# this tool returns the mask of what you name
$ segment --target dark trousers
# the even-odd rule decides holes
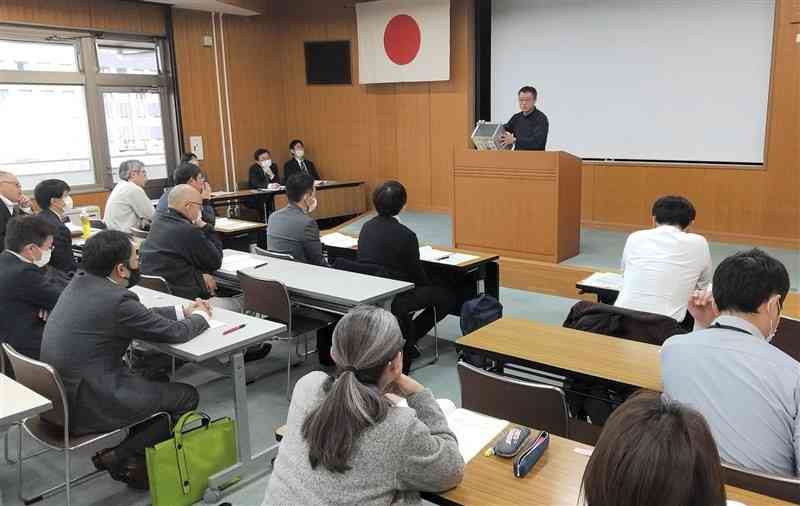
[[[391,310],[398,320],[403,336],[406,341],[403,357],[403,369],[405,373],[409,372],[413,357],[416,353],[414,348],[419,340],[430,332],[436,322],[446,317],[455,302],[455,296],[447,289],[436,286],[420,286],[396,296],[392,304]],[[412,318],[414,312],[425,309],[416,318]]]
[[[145,449],[170,438],[172,427],[166,422],[166,418],[161,416],[139,424],[131,428],[127,437],[116,447],[115,452],[120,458],[137,457],[144,457]],[[181,383],[160,383],[161,397],[160,405],[156,412],[161,411],[169,413],[173,425],[183,414],[196,408],[199,400],[198,392],[193,386]]]

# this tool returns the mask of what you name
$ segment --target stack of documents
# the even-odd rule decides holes
[[[215,229],[222,229],[230,231],[234,231],[236,230],[250,228],[254,223],[250,222],[222,217],[217,217],[215,223]]]
[[[616,273],[607,272],[605,273],[595,273],[580,282],[579,284],[620,291],[623,287],[623,275]]]
[[[335,232],[321,237],[321,242],[327,246],[342,248],[352,248],[356,247],[358,243],[358,239],[338,232]]]
[[[245,254],[239,255],[225,255],[222,262],[221,271],[228,274],[236,274],[236,272],[250,268],[267,264],[266,258],[260,258]]]
[[[420,259],[424,261],[435,261],[442,260],[451,256],[450,252],[435,249],[430,246],[424,246],[419,248]]]

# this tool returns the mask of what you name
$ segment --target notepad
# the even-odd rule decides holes
[[[604,273],[595,273],[580,282],[579,284],[591,286],[599,288],[603,288],[621,291],[623,287],[623,277],[621,274],[609,272]]]
[[[224,272],[231,273],[265,264],[267,263],[266,259],[255,257],[245,254],[239,255],[228,255],[224,256],[220,270]]]
[[[450,429],[455,433],[464,462],[467,463],[508,426],[509,422],[461,408],[456,408],[455,404],[449,399],[436,399],[447,419]],[[403,407],[408,407],[407,401],[403,399],[397,405]]]
[[[435,249],[430,246],[424,246],[419,248],[420,259],[424,261],[437,261],[442,260],[451,256],[450,252]]]
[[[321,237],[321,242],[327,246],[333,247],[346,248],[352,248],[358,245],[358,239],[338,232],[335,232]]]
[[[480,257],[473,255],[461,253],[451,253],[448,257],[435,261],[438,263],[449,265],[459,265],[466,262],[472,261]]]

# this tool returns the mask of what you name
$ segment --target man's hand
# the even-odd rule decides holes
[[[696,290],[690,296],[688,303],[688,311],[693,317],[698,328],[708,328],[711,324],[720,314],[714,300],[712,290]]]
[[[183,306],[183,310],[184,314],[187,318],[192,315],[196,311],[200,311],[206,313],[210,317],[212,314],[212,310],[210,304],[206,301],[202,299],[197,298],[192,302],[188,304]]]
[[[204,181],[203,185],[203,189],[201,193],[201,196],[204,201],[210,199],[211,197],[211,187],[209,183]]]
[[[207,289],[210,294],[213,295],[215,294],[217,287],[216,281],[212,275],[204,273],[203,278]]]
[[[30,210],[32,206],[32,203],[30,199],[26,196],[24,194],[20,194],[20,195],[19,199],[17,203],[20,208],[26,210]]]
[[[510,132],[506,132],[501,135],[501,144],[505,147],[513,145],[516,141],[516,137],[511,133]]]

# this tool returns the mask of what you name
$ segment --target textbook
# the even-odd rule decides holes
[[[455,433],[464,462],[467,463],[480,452],[483,448],[497,437],[507,426],[510,422],[461,408],[456,408],[455,404],[449,399],[436,399],[439,405],[447,418],[450,429]],[[408,407],[407,400],[403,399],[396,405],[402,407]]]

